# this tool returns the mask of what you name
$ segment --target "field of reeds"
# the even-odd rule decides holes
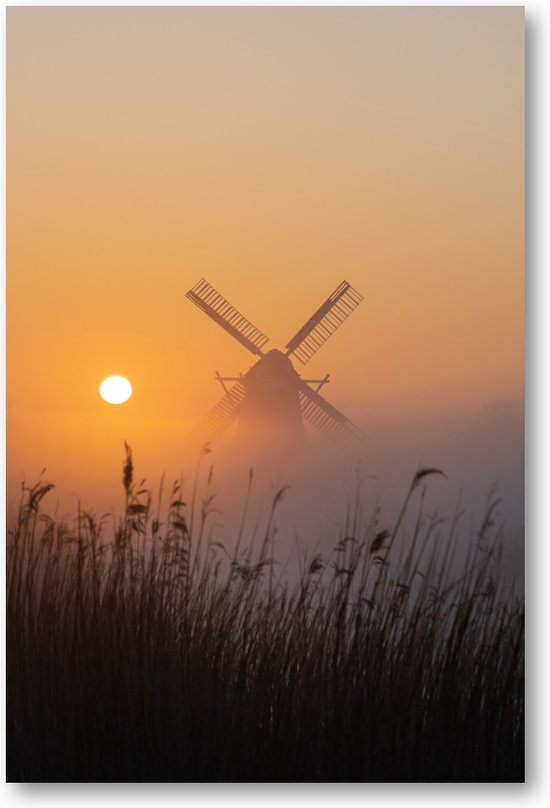
[[[206,472],[199,470],[189,493],[175,483],[164,505],[145,488],[134,484],[131,452],[128,448],[122,475],[126,499],[124,515],[117,520],[80,509],[71,522],[55,519],[43,511],[50,484],[24,487],[18,517],[7,535],[7,781],[48,782],[515,782],[524,780],[523,602],[501,575],[501,537],[491,502],[484,519],[464,546],[458,515],[447,522],[424,514],[423,493],[437,469],[419,469],[404,497],[403,508],[392,525],[382,525],[379,514],[363,514],[360,500],[348,509],[330,555],[302,552],[291,577],[274,556],[274,536],[285,489],[276,492],[264,524],[252,539],[242,525],[226,544],[214,540],[211,528],[213,503]]]

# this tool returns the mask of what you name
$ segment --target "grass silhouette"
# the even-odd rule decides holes
[[[303,555],[294,582],[279,571],[274,554],[275,523],[284,488],[275,493],[263,532],[251,540],[240,527],[232,552],[213,538],[210,475],[199,493],[203,473],[199,466],[188,506],[179,483],[173,485],[164,512],[147,487],[134,485],[132,451],[127,447],[124,467],[125,513],[118,521],[80,509],[70,524],[43,513],[42,502],[52,486],[42,482],[24,489],[16,523],[7,538],[7,780],[40,782],[443,782],[520,781],[524,779],[523,605],[512,589],[503,586],[500,575],[500,534],[494,523],[492,505],[463,553],[456,519],[447,522],[428,517],[422,510],[423,489],[436,469],[422,469],[415,475],[396,523],[383,529],[375,516],[364,524],[357,501],[329,558],[314,552]],[[420,500],[413,528],[397,542],[396,535],[407,530],[403,516],[415,498]]]

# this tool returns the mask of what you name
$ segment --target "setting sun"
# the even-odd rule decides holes
[[[101,397],[107,402],[111,404],[120,404],[126,402],[132,394],[132,387],[129,381],[124,377],[115,375],[108,377],[101,382],[99,389]]]

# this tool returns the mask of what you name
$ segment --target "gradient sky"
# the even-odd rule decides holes
[[[162,472],[184,469],[186,434],[219,397],[214,370],[231,375],[249,368],[250,355],[185,299],[185,292],[203,275],[280,348],[344,277],[365,296],[364,302],[307,366],[306,376],[332,374],[325,396],[364,430],[376,451],[415,464],[421,440],[428,449],[440,435],[469,429],[471,451],[459,466],[509,467],[519,498],[522,458],[518,441],[504,459],[473,436],[486,415],[504,410],[521,423],[523,387],[524,11],[519,7],[180,8],[14,7],[7,9],[7,381],[8,501],[13,498],[24,474],[31,483],[44,466],[60,493],[75,493],[92,505],[119,484],[123,439],[132,445],[144,476],[156,482]],[[121,408],[102,403],[97,391],[101,378],[116,373],[130,378],[135,396]],[[400,455],[395,434],[411,436]]]

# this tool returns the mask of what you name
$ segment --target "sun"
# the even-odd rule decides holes
[[[124,377],[116,375],[105,378],[99,386],[99,391],[102,398],[107,402],[111,404],[120,404],[126,402],[132,394],[132,384]]]

